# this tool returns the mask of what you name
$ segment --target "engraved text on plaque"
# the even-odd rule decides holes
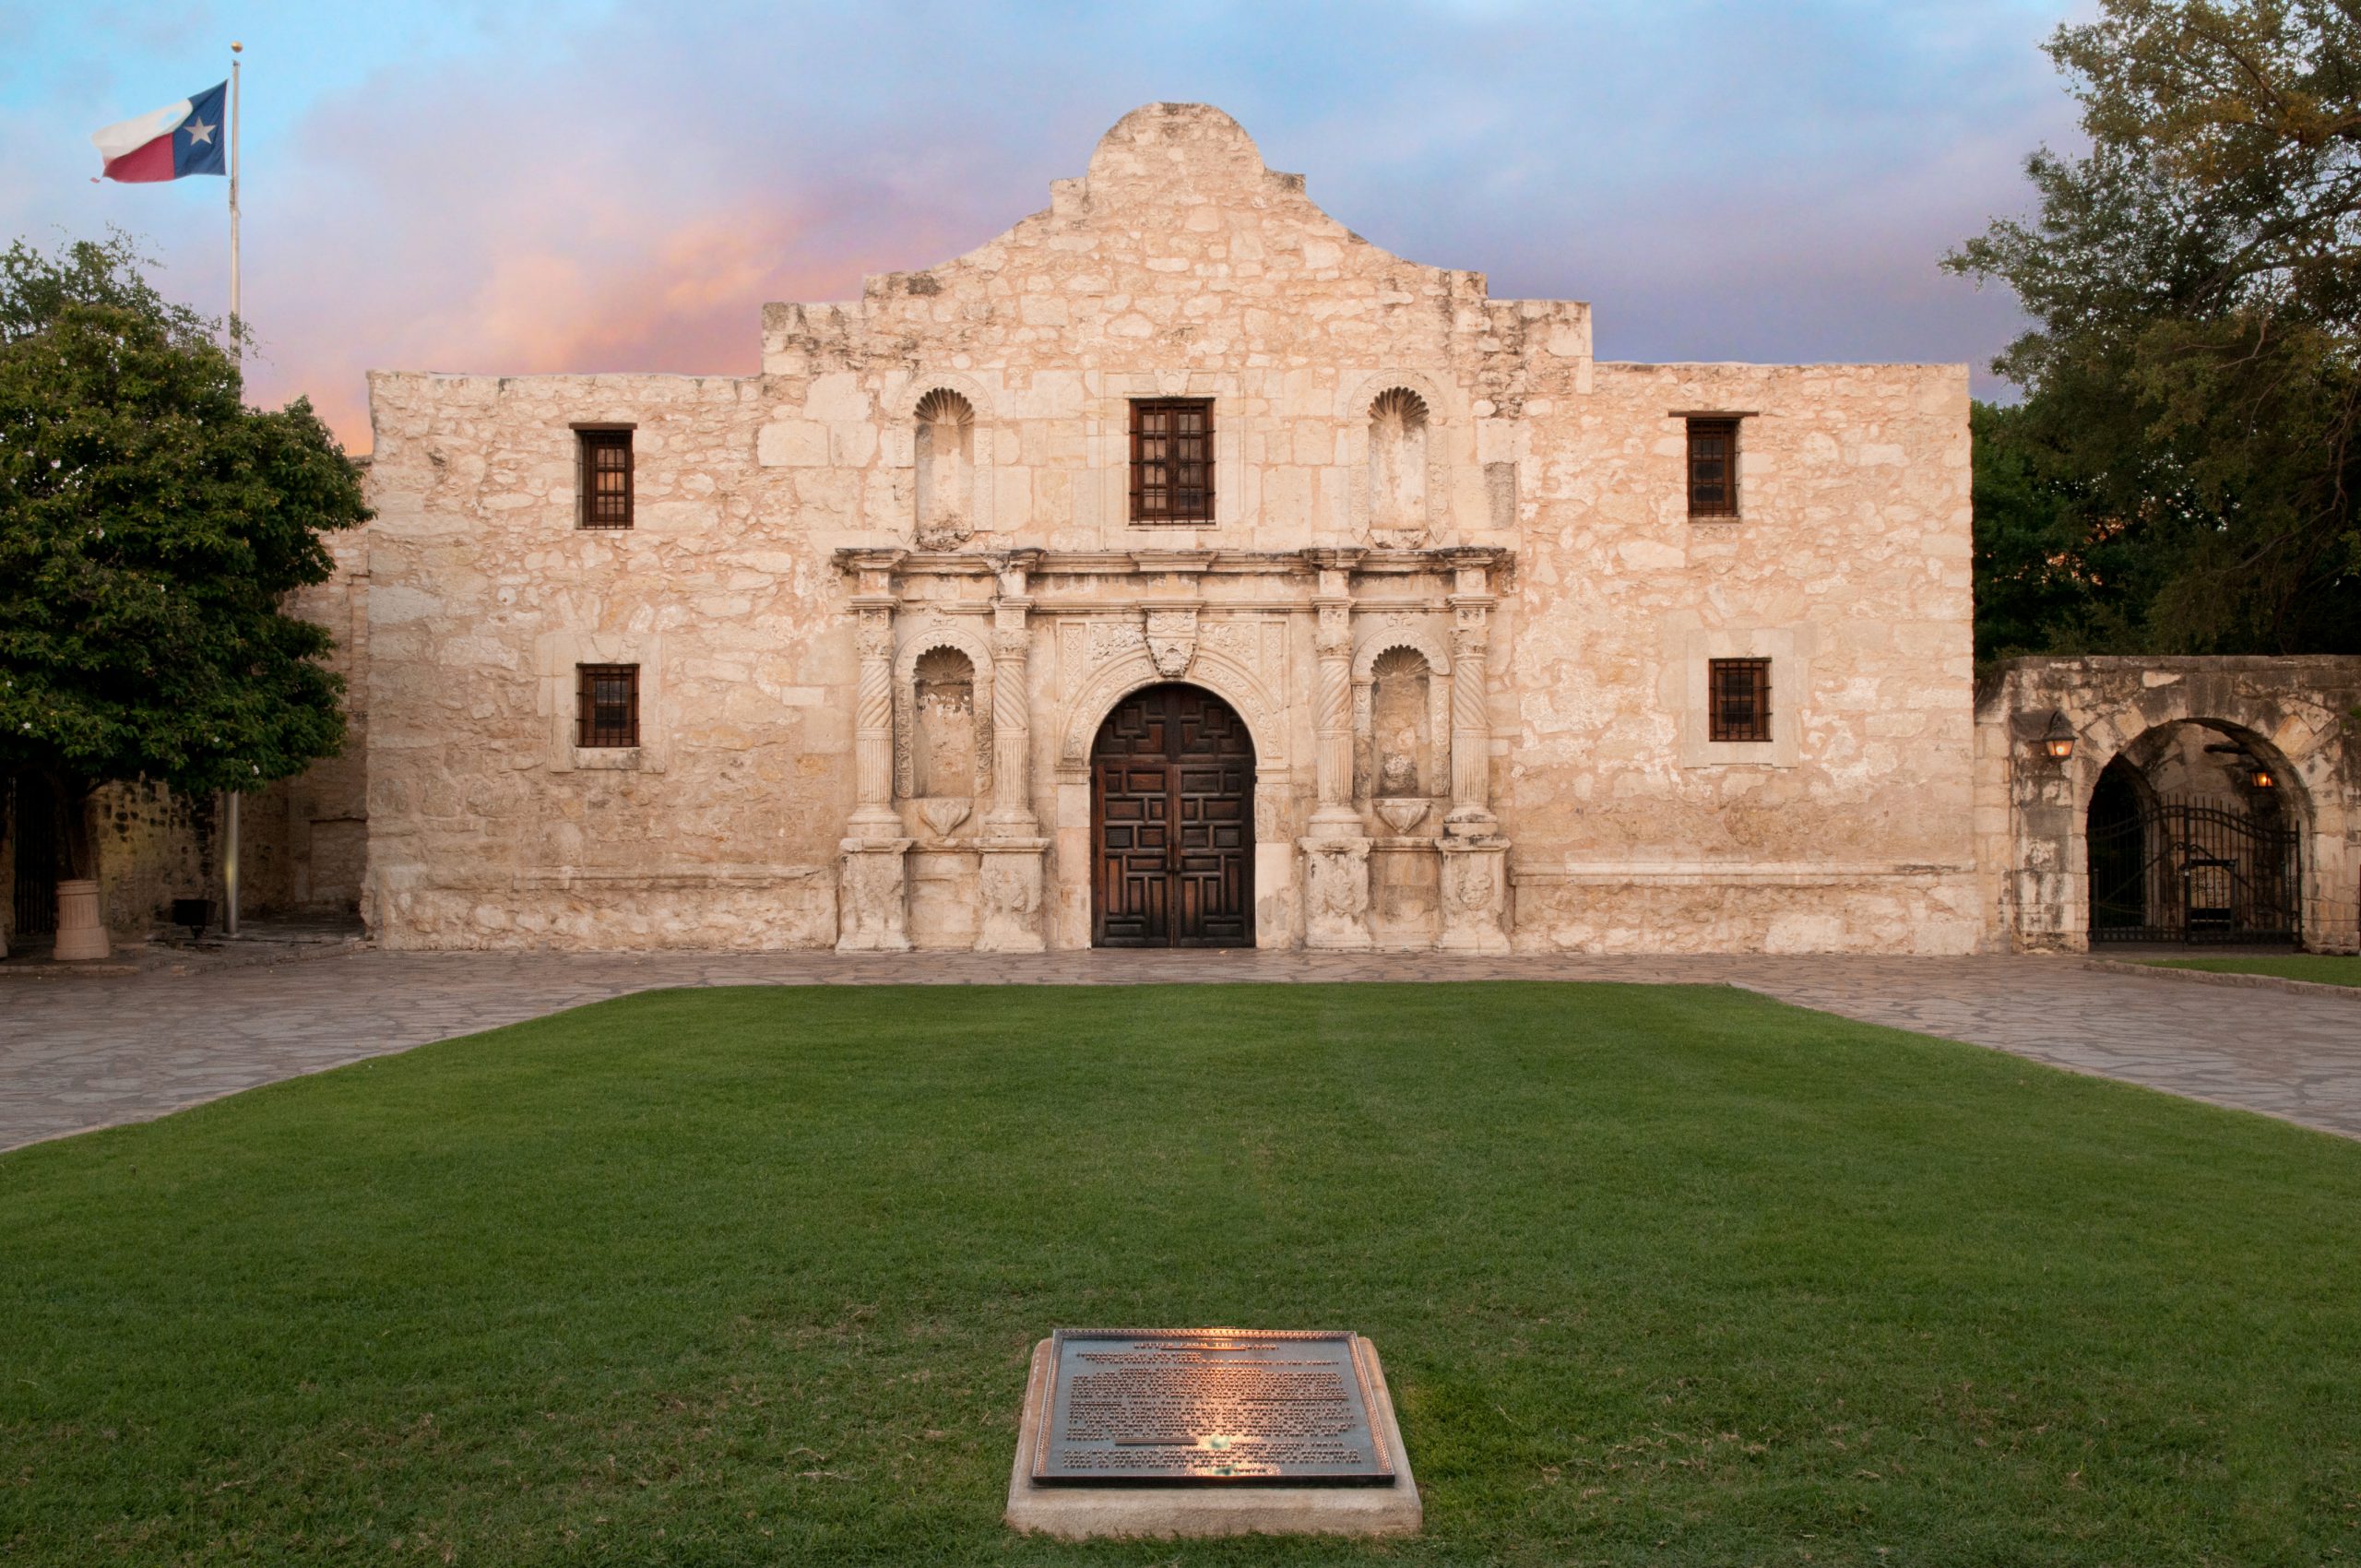
[[[1370,1373],[1363,1341],[1348,1332],[1270,1332],[1196,1329],[1169,1331],[1056,1331],[1052,1344],[1047,1420],[1039,1426],[1031,1476],[1038,1484],[1391,1483],[1394,1468],[1370,1409]]]

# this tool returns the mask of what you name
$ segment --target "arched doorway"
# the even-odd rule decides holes
[[[1254,746],[1243,719],[1220,697],[1192,684],[1165,683],[1147,686],[1118,703],[1099,729],[1091,755],[1094,945],[1109,947],[1252,946]]]
[[[2153,790],[2128,759],[2118,754],[2103,770],[2088,806],[2086,837],[2091,908],[2089,927],[2093,942],[2111,940],[2118,932],[2156,924],[2158,911],[2152,908],[2149,868],[2154,853],[2149,841],[2152,827],[2157,819]]]
[[[2091,942],[2293,943],[2303,939],[2301,833],[2289,820],[2290,775],[2284,759],[2257,734],[2225,724],[2198,719],[2153,726],[2107,762],[2092,791],[2085,822]]]

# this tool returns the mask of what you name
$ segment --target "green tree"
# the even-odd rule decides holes
[[[1954,269],[2010,285],[2036,322],[1995,364],[2027,393],[2021,410],[1989,424],[1995,448],[1977,458],[1979,557],[2008,564],[2033,538],[2028,501],[2046,512],[2043,563],[2081,589],[2052,604],[2015,592],[2041,576],[2017,559],[1991,615],[1979,612],[1979,649],[1988,655],[2025,647],[2104,651],[2361,652],[2361,8],[2347,0],[2219,5],[2203,0],[2106,0],[2098,21],[2059,29],[2047,50],[2073,81],[2091,149],[2078,158],[2041,149],[2027,161],[2040,208],[2028,221],[2001,220],[1947,259]]]
[[[72,875],[93,873],[83,809],[90,790],[107,781],[157,780],[187,796],[261,786],[336,752],[344,734],[339,680],[318,661],[332,645],[325,630],[280,612],[283,595],[327,577],[332,566],[320,534],[366,518],[356,469],[303,399],[273,413],[246,408],[237,362],[220,344],[216,325],[157,294],[131,242],[120,235],[44,255],[18,242],[0,255],[0,773],[46,775],[63,809],[61,839]]]

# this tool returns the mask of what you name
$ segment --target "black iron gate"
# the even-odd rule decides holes
[[[56,815],[53,793],[39,776],[23,775],[15,779],[13,809],[13,929],[19,937],[49,934],[55,930],[55,903],[60,858],[55,836]]]
[[[2092,941],[2243,944],[2294,943],[2301,937],[2300,836],[2293,829],[2255,814],[2241,801],[2165,798],[2139,802],[2135,809],[2091,816],[2088,836]]]

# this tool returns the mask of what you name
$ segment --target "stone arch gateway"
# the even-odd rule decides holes
[[[2361,700],[2361,660],[2324,659],[2092,657],[2012,659],[1993,673],[1979,702],[1980,764],[2005,790],[2005,812],[1993,811],[1979,838],[1980,863],[1997,869],[1995,922],[2006,944],[2019,950],[2086,950],[2094,940],[2129,940],[2187,930],[2189,909],[2231,913],[2202,916],[2234,936],[2298,938],[2308,947],[2350,951],[2355,941],[2356,818],[2352,807],[2352,753],[2346,719]],[[2268,765],[2285,849],[2232,825],[2189,817],[2141,842],[2140,919],[2105,911],[2129,903],[2130,876],[2104,888],[2093,885],[2092,808],[2111,764],[2150,762],[2175,731],[2210,739]],[[2075,742],[2068,759],[2046,760],[2035,741],[2054,716],[2063,720]],[[2195,859],[2197,871],[2233,888],[2230,898],[2201,897],[2183,885]],[[2248,930],[2256,901],[2285,901],[2284,923]],[[2105,868],[2115,847],[2103,802],[2099,866]],[[2151,920],[2159,899],[2185,907],[2177,920]]]

